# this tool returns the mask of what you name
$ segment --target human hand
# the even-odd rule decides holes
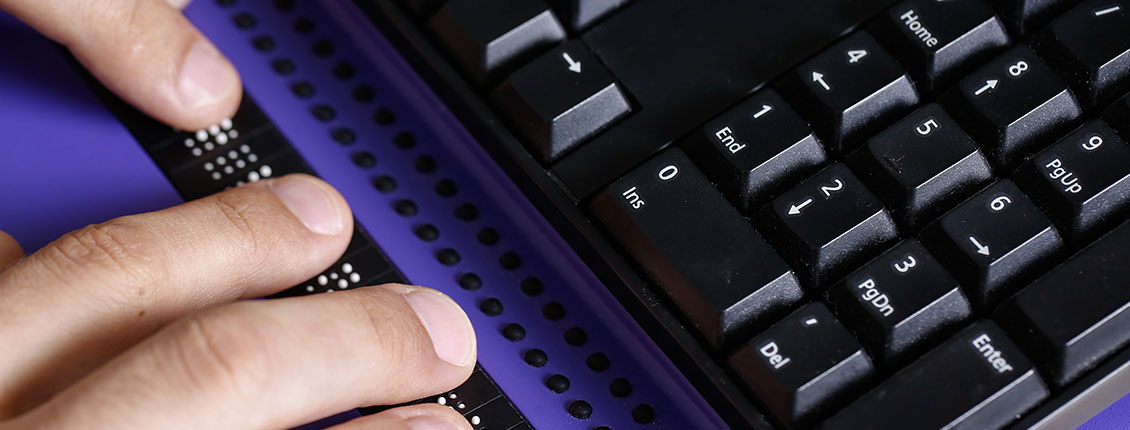
[[[471,374],[476,358],[475,336],[467,316],[448,297],[426,288],[391,285],[279,300],[252,300],[306,280],[334,262],[349,243],[353,219],[344,199],[324,182],[308,176],[294,175],[240,187],[163,211],[120,218],[70,233],[26,258],[13,238],[0,234],[0,429],[64,428],[288,428],[360,406],[399,403],[455,388]],[[434,404],[398,408],[345,423],[340,428],[470,429],[469,424],[452,409]]]
[[[108,88],[123,99],[154,118],[180,129],[193,130],[204,128],[234,114],[240,101],[242,91],[240,78],[234,67],[179,11],[191,0],[0,0],[0,7],[27,23],[48,37],[66,46],[83,65]]]

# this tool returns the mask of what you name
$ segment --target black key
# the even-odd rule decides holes
[[[1076,2],[1073,0],[989,0],[998,11],[1011,32],[1017,35],[1025,35],[1041,28],[1059,14]]]
[[[553,170],[563,185],[579,198],[587,198],[632,168],[641,164],[660,150],[740,101],[753,92],[886,7],[891,0],[821,0],[820,8],[804,2],[708,1],[650,0],[631,2],[586,32],[583,38],[592,51],[610,70],[633,100],[634,113],[554,165]]]
[[[549,4],[553,7],[562,23],[571,31],[580,32],[586,29],[600,19],[606,16],[624,4],[628,0],[549,0]]]
[[[578,39],[554,49],[516,71],[494,93],[495,101],[533,153],[544,162],[552,161],[628,113],[631,109],[627,98],[608,72]]]
[[[751,323],[762,323],[800,299],[803,293],[790,269],[749,224],[725,199],[679,149],[673,147],[614,183],[595,197],[591,204],[592,209],[606,228],[681,309],[712,346],[718,347],[744,333]]]
[[[803,307],[743,345],[729,360],[730,366],[749,387],[777,421],[788,427],[802,426],[824,415],[859,391],[873,372],[872,364],[864,351],[851,335],[832,315],[825,306],[819,303],[813,303]]]
[[[743,210],[751,210],[763,199],[802,178],[827,159],[824,150],[809,127],[773,89],[766,89],[757,93],[704,126],[702,132],[685,145],[689,154],[693,156],[704,172],[722,188],[723,192]]]
[[[1071,84],[1076,95],[1083,104],[1092,108],[1103,106],[1130,86],[1130,0],[1090,0],[1082,3],[1055,20],[1037,39],[1037,47],[1051,65],[1061,72]]]
[[[893,214],[903,225],[914,227],[933,218],[941,210],[991,178],[992,174],[989,164],[972,138],[937,104],[930,104],[918,110],[870,140],[862,147],[853,153],[849,159],[862,178],[884,201]]]
[[[968,328],[881,384],[824,423],[822,428],[827,430],[850,429],[894,430],[911,429],[961,428],[978,429],[1001,428],[1034,406],[1047,396],[1048,391],[1031,363],[1001,329],[990,321],[982,321]]]
[[[1130,146],[1101,120],[1093,120],[1037,155],[1023,165],[1016,179],[1038,205],[1047,212],[1064,236],[1077,242],[1093,238],[1098,231],[1104,230],[1123,219],[1130,202]]]
[[[1130,275],[1130,224],[1124,224],[1075,256],[1003,304],[996,318],[1029,353],[1052,384],[1063,386],[1130,341],[1130,294],[1126,282]]]
[[[1009,39],[1003,23],[995,15],[995,11],[981,0],[940,1],[934,0],[905,0],[894,6],[875,22],[875,32],[909,68],[919,89],[927,93],[946,87],[959,74],[963,73],[967,67],[988,59],[998,51],[1008,45]]]
[[[410,10],[416,17],[421,18],[430,17],[444,2],[444,0],[402,0],[406,8]]]
[[[917,240],[908,239],[830,288],[827,293],[828,303],[841,321],[855,332],[876,361],[885,369],[896,368],[912,357],[933,346],[940,337],[947,334],[971,315],[971,306],[961,290],[959,284]]]
[[[950,111],[983,146],[990,160],[999,166],[1009,166],[1067,130],[1081,114],[1081,109],[1064,81],[1025,44],[1015,47],[961,81],[959,85],[947,94]]]
[[[1032,274],[1061,248],[1062,240],[1048,219],[1010,180],[1002,180],[982,191],[945,215],[923,231],[923,240],[950,269],[966,288],[966,293],[972,303],[982,309],[991,307],[1014,291],[1012,287],[1031,278]]]
[[[896,227],[880,200],[866,188],[844,164],[838,163],[826,168],[774,200],[761,218],[763,231],[781,253],[792,262],[804,284],[814,289],[841,276],[849,266],[868,260],[897,237]]]
[[[918,102],[918,95],[910,79],[900,65],[866,32],[859,31],[845,38],[815,57],[801,64],[794,73],[788,76],[783,85],[798,109],[810,119],[830,152],[842,154],[862,138],[880,130],[892,120],[904,114]]]
[[[1120,132],[1125,139],[1130,139],[1130,94],[1123,97],[1116,102],[1105,112],[1104,117],[1108,124]]]
[[[429,21],[428,25],[450,55],[473,81],[479,84],[488,84],[507,71],[537,55],[541,51],[565,39],[565,31],[545,3],[541,0],[449,0]]]

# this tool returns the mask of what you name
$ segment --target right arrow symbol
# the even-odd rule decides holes
[[[977,253],[986,256],[990,256],[990,250],[988,246],[980,243],[974,236],[970,236],[969,239],[973,245],[977,247]]]
[[[989,90],[995,89],[999,82],[997,79],[986,80],[986,84],[975,92],[975,95],[978,96]]]

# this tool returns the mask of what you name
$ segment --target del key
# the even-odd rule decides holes
[[[799,284],[788,266],[687,158],[681,150],[674,148],[664,152],[612,184],[593,199],[591,207],[596,216],[652,279],[686,315],[714,347],[721,347],[729,340],[744,332],[752,322],[762,322],[800,299],[802,294]]]

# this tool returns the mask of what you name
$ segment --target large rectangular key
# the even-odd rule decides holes
[[[1044,375],[1055,385],[1064,385],[1129,341],[1130,335],[1130,290],[1125,283],[1130,277],[1130,255],[1130,224],[1124,224],[1017,294],[1002,306],[996,318],[1037,362]]]
[[[616,181],[594,198],[590,207],[604,226],[635,259],[658,286],[663,289],[713,347],[720,347],[738,334],[744,334],[750,323],[764,322],[801,298],[802,292],[795,276],[787,265],[679,149],[670,149]]]
[[[1058,69],[1071,84],[1081,102],[1090,107],[1099,107],[1109,102],[1123,90],[1130,86],[1130,0],[1090,0],[1075,7],[1057,19],[1041,33],[1036,45],[1052,66]]]
[[[1032,364],[1000,328],[990,321],[982,321],[968,328],[865,395],[825,423],[822,428],[826,430],[847,429],[985,429],[1002,427],[1040,402],[1049,393]]]

